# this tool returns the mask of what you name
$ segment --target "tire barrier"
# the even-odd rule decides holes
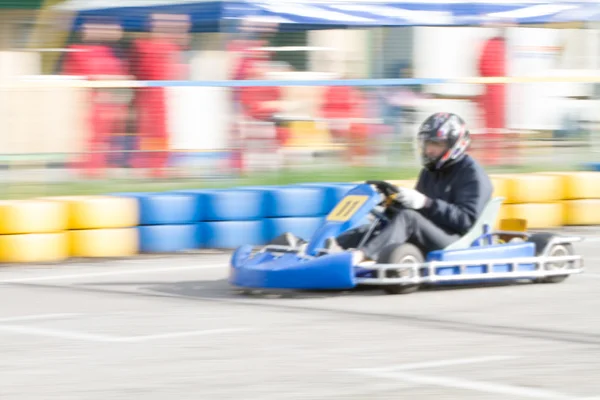
[[[139,249],[137,230],[139,223],[139,208],[136,199],[118,196],[102,195],[98,196],[73,196],[51,197],[44,198],[44,200],[51,201],[62,204],[66,207],[68,253],[70,257],[92,258],[113,257],[127,257],[137,254]]]
[[[302,187],[292,186],[282,186],[278,187],[254,190],[264,191],[265,212],[264,216],[267,218],[296,218],[320,216],[326,215],[330,210],[329,206],[326,202],[327,198],[327,189],[323,187],[318,187],[306,186]]]
[[[492,176],[491,179],[493,187],[493,192],[492,196],[495,197],[502,197],[506,199],[509,197],[508,193],[508,189],[507,180],[504,178],[497,176]]]
[[[521,175],[498,175],[494,177],[497,185],[495,188],[505,191],[505,204],[545,203],[550,202],[561,201],[563,196],[563,190],[560,177],[555,175],[533,174],[523,174]],[[503,179],[503,183],[497,182]]]
[[[32,199],[33,200],[5,201],[0,201],[0,263],[47,263],[64,261],[69,257],[67,236],[68,220],[67,208],[65,204],[51,201]]]
[[[203,227],[201,224],[183,224],[179,225],[150,225],[138,227],[139,237],[139,251],[142,253],[172,253],[197,249],[201,248],[204,242]]]
[[[40,200],[24,200],[20,201],[0,201],[0,235],[8,235],[38,233],[52,233],[61,232],[67,229],[68,218],[65,204],[50,201]]]
[[[274,186],[251,186],[226,189],[201,189],[175,190],[157,193],[116,193],[100,196],[80,196],[50,197],[26,200],[0,201],[0,263],[52,262],[61,261],[71,257],[127,257],[142,253],[170,253],[198,249],[231,249],[244,244],[263,245],[284,232],[289,232],[308,240],[323,222],[326,216],[347,192],[362,182],[327,182]],[[504,174],[491,176],[495,196],[506,197],[497,222],[503,218],[525,218],[529,229],[555,229],[561,226],[584,225],[600,225],[600,172],[579,171],[575,172],[549,172],[529,174]],[[415,187],[416,180],[388,180],[398,186]]]
[[[505,218],[512,218],[527,219],[527,229],[540,229],[557,228],[562,226],[564,221],[563,202],[556,202],[554,203],[539,203],[517,204],[508,204],[504,205],[503,216]]]
[[[242,221],[259,220],[265,217],[266,212],[264,191],[248,189],[233,188],[231,189],[184,190],[179,190],[171,193],[178,193],[189,194],[196,197],[198,206],[204,208],[203,215],[203,221]]]
[[[35,233],[8,235],[0,235],[0,263],[48,263],[61,262],[67,260],[70,256],[68,240],[68,232],[56,232],[54,233]]]
[[[563,224],[566,226],[571,226],[600,225],[600,198],[596,199],[568,200],[563,201],[564,211],[564,220]]]
[[[202,224],[204,231],[205,238],[204,245],[207,248],[220,249],[231,249],[246,244],[258,246],[268,242],[268,236],[265,228],[266,224],[266,219],[246,221],[230,221],[206,222]]]
[[[600,198],[600,173],[582,171],[584,172],[549,172],[539,173],[542,175],[553,175],[560,179],[562,187],[562,200],[596,199]]]
[[[588,163],[583,165],[584,170],[599,172],[600,172],[600,162],[596,162],[594,163]]]
[[[67,211],[68,229],[72,230],[87,229],[124,228],[134,227],[139,225],[139,216],[138,205],[135,199],[106,195],[100,196],[75,196],[53,197],[42,198],[45,200],[61,202],[66,205]]]
[[[129,197],[137,200],[139,213],[138,216],[139,225],[173,225],[194,223],[203,219],[202,212],[206,209],[199,201],[200,197],[192,194],[178,193],[113,193],[112,196]]]
[[[84,258],[120,258],[133,256],[139,253],[139,241],[138,228],[115,228],[113,229],[94,229],[74,230],[68,231],[69,247],[69,253],[71,257]]]
[[[335,206],[346,194],[349,191],[361,182],[357,183],[343,182],[337,183],[303,183],[296,185],[302,187],[310,187],[323,188],[325,191],[325,205],[326,213],[329,213]]]

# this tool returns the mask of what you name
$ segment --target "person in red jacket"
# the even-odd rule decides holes
[[[359,120],[366,118],[366,100],[362,92],[358,88],[347,86],[332,86],[325,88],[323,95],[323,102],[321,110],[321,115],[329,121],[329,129],[334,139],[343,141],[348,147],[346,154],[347,160],[352,164],[360,164],[360,158],[368,155],[368,125]]]
[[[273,86],[249,86],[239,88],[239,100],[241,112],[244,116],[253,120],[262,121],[267,121],[276,123],[276,139],[277,146],[284,146],[289,135],[288,128],[281,124],[277,124],[276,118],[276,114],[282,110],[283,103],[282,100],[283,92],[281,87]],[[268,65],[268,61],[256,60],[247,65],[245,71],[247,79],[254,79],[261,80],[266,78],[269,69]]]
[[[82,43],[70,45],[62,67],[63,74],[83,77],[91,81],[130,79],[125,62],[117,56],[111,43],[117,42],[121,36],[121,27],[114,21],[101,19],[86,21],[82,26]],[[94,88],[89,91],[88,128],[89,135],[87,141],[89,153],[84,156],[81,165],[87,177],[96,177],[101,175],[103,169],[108,166],[109,152],[112,148],[111,143],[116,135],[121,135],[125,133],[129,109],[126,89],[104,88]]]
[[[484,156],[486,164],[491,165],[497,164],[502,162],[502,135],[501,131],[505,128],[506,108],[506,89],[504,84],[499,83],[485,84],[485,91],[480,100],[480,107],[484,115],[485,136],[486,140]],[[501,28],[501,33],[492,37],[484,42],[479,61],[478,70],[481,77],[502,77],[506,76],[506,51],[505,28]]]
[[[135,40],[132,44],[130,57],[131,61],[131,69],[137,80],[180,80],[185,78],[185,64],[179,59],[189,26],[189,17],[184,15],[174,15],[154,14],[151,21],[151,32],[149,37]],[[164,175],[168,160],[169,137],[166,89],[162,87],[137,89],[134,102],[137,113],[137,122],[138,142],[141,151],[137,155],[135,165],[140,168],[151,168],[153,176],[160,176]]]

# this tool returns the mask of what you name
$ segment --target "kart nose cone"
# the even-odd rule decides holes
[[[232,257],[229,280],[230,284],[238,287],[271,289],[328,290],[349,289],[356,286],[351,254],[347,252],[319,257],[309,260],[303,259],[294,254],[287,254],[277,257],[267,252],[256,254],[253,258],[248,257],[248,250],[239,248]]]

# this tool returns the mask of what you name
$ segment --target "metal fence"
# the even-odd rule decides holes
[[[234,31],[188,34],[185,19],[164,21],[158,34],[122,31],[114,19],[97,19],[75,34],[39,14],[37,22],[30,25],[22,39],[5,40],[0,57],[0,121],[2,197],[99,193],[113,191],[325,180],[344,181],[381,177],[402,179],[416,175],[418,167],[412,142],[419,123],[434,111],[458,112],[468,123],[474,136],[471,153],[491,171],[522,171],[572,169],[600,160],[598,79],[600,52],[597,29],[574,26],[558,29],[509,30],[502,33],[508,39],[505,60],[491,61],[495,67],[507,61],[513,70],[486,76],[482,71],[484,44],[497,33],[497,28],[382,28],[280,32],[275,25],[237,27]]]
[[[171,105],[167,107],[169,140],[141,134],[135,122],[139,115],[156,109],[135,109],[134,94],[144,88],[67,88],[64,82],[53,88],[30,85],[2,90],[0,98],[4,109],[2,171],[4,197],[134,190],[153,190],[165,187],[185,187],[325,180],[362,180],[372,175],[400,179],[416,175],[418,163],[414,150],[414,138],[419,124],[431,113],[438,111],[454,111],[467,120],[474,134],[471,154],[492,171],[521,171],[577,169],[585,163],[599,160],[598,100],[549,98],[533,105],[518,101],[507,104],[513,119],[504,129],[486,129],[478,101],[473,99],[438,98],[424,91],[412,91],[405,81],[382,81],[383,85],[369,87],[374,81],[349,81],[350,85],[341,86],[339,81],[329,81],[329,87],[306,81],[301,87],[285,81],[271,88],[260,86],[206,88],[201,86],[164,88]],[[207,89],[210,100],[222,103],[203,112],[192,107],[181,113],[177,105],[195,97],[207,99]],[[257,112],[260,96],[267,96],[272,88],[284,93],[276,100],[281,111]],[[127,93],[126,100],[111,102],[89,100],[95,90],[114,97]],[[517,109],[526,118],[517,122]],[[531,84],[510,84],[513,88]]]

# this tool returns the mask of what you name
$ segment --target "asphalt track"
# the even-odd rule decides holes
[[[327,400],[354,399],[600,399],[600,251],[600,236],[591,231],[577,249],[585,258],[586,272],[557,285],[526,284],[424,291],[404,296],[388,296],[376,290],[342,293],[294,293],[284,297],[248,297],[234,293],[225,282],[227,256],[214,254],[144,257],[132,261],[76,262],[58,266],[0,266],[0,399],[5,400],[59,399],[102,400],[142,398],[146,400],[226,399],[265,400],[311,399]]]

